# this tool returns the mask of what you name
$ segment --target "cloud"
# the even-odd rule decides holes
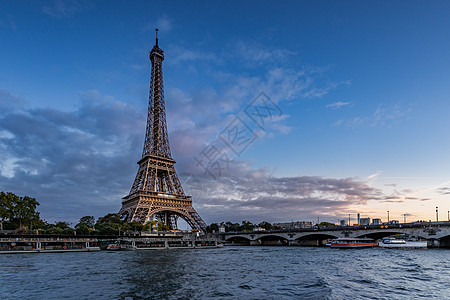
[[[198,61],[218,63],[222,61],[215,53],[207,52],[197,49],[189,49],[181,46],[175,45],[169,45],[166,52],[166,55],[170,55],[167,60],[167,63],[175,65],[186,62],[194,62]]]
[[[145,125],[142,114],[135,107],[116,100],[112,97],[101,96],[97,91],[83,94],[81,103],[77,110],[70,112],[48,109],[9,110],[0,117],[0,131],[6,131],[10,135],[0,137],[0,149],[2,156],[8,158],[1,163],[0,185],[4,190],[36,197],[41,204],[40,209],[44,217],[57,218],[78,218],[84,215],[102,215],[107,212],[116,211],[120,208],[120,198],[126,195],[133,179],[136,167],[134,163],[141,152],[135,150],[141,148]]]
[[[229,46],[230,50],[223,54],[238,59],[244,62],[248,66],[253,66],[271,63],[279,64],[285,62],[297,53],[286,49],[277,48],[273,47],[267,47],[266,45],[262,45],[253,41],[238,41],[236,42],[232,42]]]
[[[450,187],[444,187],[436,189],[437,192],[442,195],[450,195]]]
[[[168,33],[172,30],[173,26],[173,19],[172,19],[166,15],[164,15],[157,18],[156,21],[154,20],[150,22],[143,27],[141,28],[141,32],[144,33],[150,31],[154,33],[156,28],[162,33]]]
[[[16,95],[11,94],[10,92],[4,89],[0,89],[0,116],[11,110],[16,109],[17,109],[23,106],[25,102],[22,98]]]
[[[158,18],[156,24],[157,28],[162,32],[168,33],[167,32],[171,31],[173,22],[168,16],[164,15],[164,16]]]
[[[349,206],[357,204],[364,204],[372,200],[378,200],[382,198],[382,191],[369,186],[367,183],[351,178],[338,179],[315,176],[273,177],[269,169],[252,169],[247,163],[232,164],[228,173],[224,176],[219,177],[215,180],[207,176],[191,177],[185,183],[185,189],[189,191],[194,190],[196,195],[194,199],[194,205],[200,211],[213,220],[226,220],[239,221],[245,218],[257,222],[264,220],[273,221],[280,221],[288,219],[306,219],[319,215],[325,215],[332,219],[339,215],[345,214]]]
[[[50,4],[45,6],[41,9],[44,13],[57,18],[70,17],[74,15],[76,13],[82,10],[82,6],[80,2],[76,0],[55,0],[48,3]]]
[[[345,106],[347,106],[351,105],[351,102],[347,102],[337,101],[338,102],[334,102],[325,106],[328,108],[335,109],[339,109]]]
[[[10,14],[7,14],[2,11],[0,11],[0,28],[9,28],[13,30],[14,31],[16,31],[17,28],[14,16]]]
[[[399,104],[391,105],[393,106],[385,107],[384,105],[380,104],[375,110],[372,115],[368,116],[356,116],[346,120],[342,119],[337,121],[333,123],[333,126],[346,126],[350,128],[367,127],[391,127],[396,124],[400,122],[408,119],[412,109],[411,107],[403,107]]]

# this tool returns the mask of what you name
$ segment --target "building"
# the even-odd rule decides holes
[[[372,220],[372,225],[381,225],[382,223],[381,219],[377,218]]]
[[[304,221],[298,221],[294,222],[290,222],[276,223],[271,224],[275,227],[277,227],[281,229],[293,229],[310,228],[313,226],[312,222]]]
[[[361,226],[365,226],[370,224],[371,219],[369,217],[367,218],[360,218],[359,221],[359,225]]]
[[[347,222],[344,218],[344,220],[340,220],[340,224],[338,225],[343,226],[347,226]]]

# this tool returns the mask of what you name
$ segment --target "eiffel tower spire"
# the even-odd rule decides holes
[[[148,113],[147,122],[146,134],[143,152],[143,158],[148,154],[166,158],[171,158],[170,148],[167,131],[165,108],[162,64],[164,57],[163,50],[160,49],[158,45],[158,29],[156,29],[156,43],[150,53],[150,59],[152,64],[151,71],[151,76]]]
[[[175,162],[172,158],[169,143],[166,120],[163,82],[162,63],[164,59],[164,53],[158,44],[158,31],[156,28],[156,42],[149,56],[151,63],[151,75],[146,132],[142,157],[138,162],[139,168],[129,194],[123,198],[122,207],[119,213],[122,219],[129,221],[137,221],[143,224],[150,220],[159,220],[172,229],[177,229],[177,221],[179,217],[185,220],[193,229],[205,231],[206,225],[192,206],[191,197],[185,194],[174,167]]]

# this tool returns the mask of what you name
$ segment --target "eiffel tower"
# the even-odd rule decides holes
[[[136,221],[143,224],[150,220],[157,220],[162,222],[171,229],[176,229],[179,216],[188,223],[192,229],[205,232],[206,224],[192,206],[192,198],[186,195],[182,187],[174,167],[175,161],[172,157],[169,144],[166,121],[162,67],[164,58],[163,51],[158,45],[158,29],[156,29],[156,43],[149,55],[151,63],[151,75],[148,112],[145,139],[142,157],[138,162],[139,168],[129,194],[123,198],[122,207],[119,213],[122,219],[129,222]]]

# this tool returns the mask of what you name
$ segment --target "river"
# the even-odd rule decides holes
[[[403,250],[383,249],[339,249],[304,247],[225,247],[216,249],[187,249],[78,253],[18,254],[0,255],[0,294],[2,299],[208,299],[374,299],[448,299],[450,295],[450,249]]]

